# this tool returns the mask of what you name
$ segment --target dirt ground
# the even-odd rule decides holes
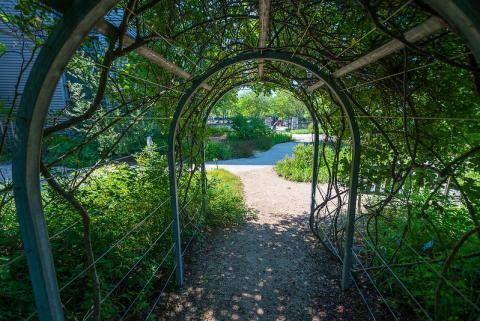
[[[205,243],[198,245],[193,251],[187,267],[186,284],[178,293],[169,293],[165,299],[166,309],[159,320],[200,320],[204,321],[237,320],[316,320],[369,320],[366,309],[355,288],[343,293],[340,287],[341,266],[322,248],[309,231],[308,224],[308,214],[310,187],[309,183],[294,183],[277,176],[271,166],[249,166],[228,165],[222,166],[240,176],[244,185],[246,200],[249,207],[258,214],[256,219],[239,228],[221,231],[216,233]]]

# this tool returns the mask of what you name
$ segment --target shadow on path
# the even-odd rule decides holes
[[[250,221],[245,227],[230,231],[225,231],[214,236],[194,253],[186,277],[187,283],[181,293],[170,296],[166,316],[163,320],[310,320],[369,320],[363,305],[354,289],[343,293],[340,287],[341,266],[328,255],[308,231],[305,215],[295,217],[284,216],[276,224],[258,224]]]
[[[240,227],[218,231],[202,244],[197,244],[189,255],[191,261],[187,263],[186,285],[175,293],[166,294],[162,301],[165,305],[156,314],[162,316],[157,320],[192,320],[199,321],[254,320],[294,321],[309,320],[369,320],[364,304],[355,289],[344,292],[340,288],[341,265],[328,254],[310,232],[308,225],[308,215],[305,211],[309,209],[310,184],[287,181],[276,174],[271,166],[247,166],[227,165],[223,166],[240,177],[244,186],[245,198],[248,207],[257,213],[257,218]]]

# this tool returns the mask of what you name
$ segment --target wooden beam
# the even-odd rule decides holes
[[[338,78],[379,60],[391,54],[404,48],[405,44],[399,40],[395,39],[361,57],[349,64],[339,69],[333,73],[334,78]],[[444,28],[445,24],[440,18],[432,17],[423,23],[411,29],[403,34],[404,37],[408,42],[413,43],[417,42],[424,38],[429,36]],[[307,88],[311,92],[312,92],[326,84],[321,80]]]
[[[265,49],[267,44],[269,29],[269,17],[271,0],[260,0],[259,3],[260,35],[259,36],[259,46],[258,46],[260,50]],[[259,64],[258,68],[260,81],[264,76],[264,61],[259,59]]]
[[[169,61],[154,51],[145,46],[142,46],[135,50],[139,54],[153,63],[183,79],[189,80],[193,78],[189,73],[180,68],[180,67]],[[64,14],[71,8],[75,2],[79,2],[82,0],[39,0],[44,4]],[[111,37],[115,36],[118,30],[115,26],[105,20],[101,20],[96,26],[96,30],[107,37]],[[129,36],[125,36],[124,42],[127,46],[132,44],[136,41]],[[200,86],[208,90],[213,88],[209,85],[205,83]]]
[[[145,46],[142,46],[135,50],[137,53],[153,63],[166,70],[181,78],[188,80],[194,78],[190,74],[175,64],[169,61],[156,52],[152,50]],[[108,22],[103,20],[96,24],[96,30],[102,34],[108,37],[112,37],[118,31],[116,27]],[[128,35],[126,35],[123,41],[126,46],[131,45],[136,41]],[[206,84],[202,84],[202,87],[208,90],[212,89],[210,85]]]

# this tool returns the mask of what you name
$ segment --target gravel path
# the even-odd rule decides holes
[[[199,245],[195,248],[187,265],[186,285],[177,293],[170,293],[165,297],[166,307],[159,320],[194,320],[209,321],[232,320],[296,320],[368,320],[367,312],[356,291],[352,289],[345,293],[340,290],[341,266],[324,251],[310,232],[307,224],[308,216],[310,185],[306,183],[296,183],[285,180],[276,175],[271,165],[254,166],[248,161],[237,161],[232,165],[219,165],[239,175],[244,185],[247,205],[259,216],[240,228],[217,232],[205,243]]]
[[[258,153],[254,156],[247,158],[224,160],[219,161],[215,164],[222,165],[236,165],[240,166],[255,165],[257,166],[262,165],[267,165],[271,167],[286,156],[292,154],[294,147],[300,142],[288,142],[275,145],[269,150],[265,152]],[[209,165],[213,165],[213,161],[206,164]],[[228,169],[232,171],[232,167],[224,167]]]

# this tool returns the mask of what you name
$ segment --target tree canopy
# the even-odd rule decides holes
[[[240,115],[254,117],[271,117],[283,119],[288,119],[292,117],[307,118],[309,117],[308,111],[303,102],[302,102],[285,90],[263,91],[258,92],[245,88],[238,90],[233,90],[220,99],[212,113],[216,115],[223,115],[224,111],[229,115],[233,116],[238,114]]]

